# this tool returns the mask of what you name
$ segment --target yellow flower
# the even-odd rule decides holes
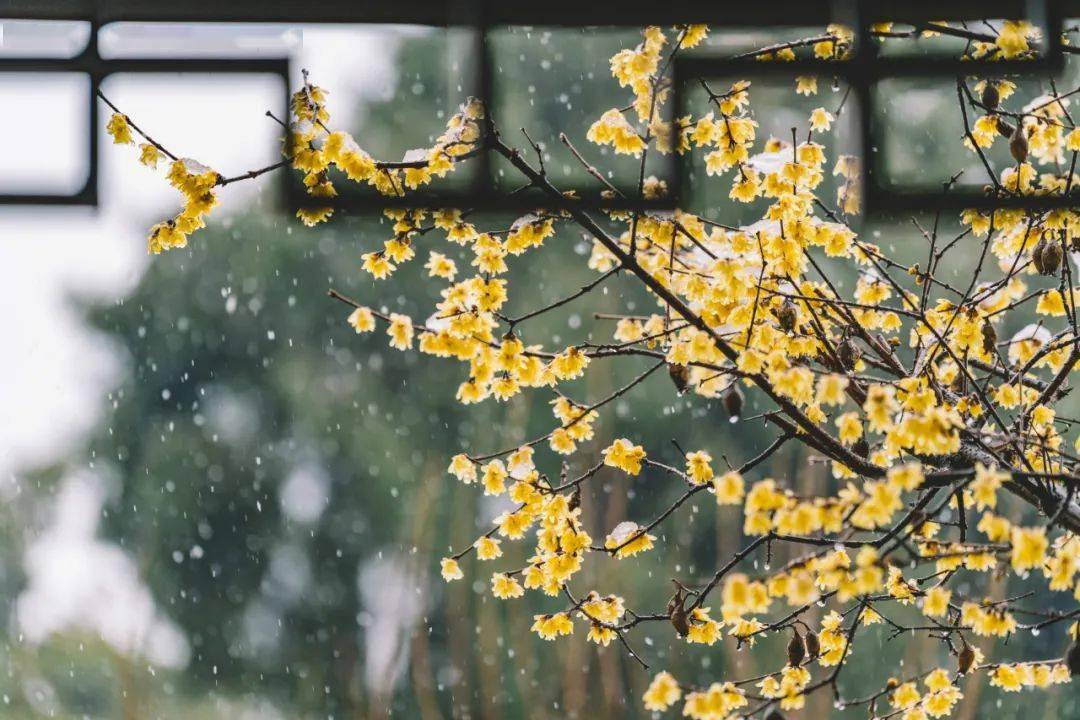
[[[604,113],[599,120],[593,123],[585,137],[592,142],[601,145],[610,145],[614,147],[616,154],[626,154],[639,156],[645,148],[645,142],[618,109],[611,109]]]
[[[638,554],[652,548],[655,537],[646,533],[635,523],[631,521],[625,521],[618,524],[605,539],[605,548],[612,549],[618,548],[614,553],[615,557],[620,559]]]
[[[158,162],[162,159],[162,154],[158,148],[150,143],[144,143],[140,145],[140,153],[139,162],[152,168],[156,168]]]
[[[505,484],[508,474],[502,462],[498,460],[493,460],[482,468],[483,473],[482,480],[485,495],[499,495],[505,492]]]
[[[909,462],[890,469],[887,476],[888,482],[898,489],[908,491],[912,491],[918,488],[924,481],[924,477],[921,465],[917,462]]]
[[[502,556],[502,552],[499,540],[488,537],[482,537],[475,542],[474,546],[477,552],[477,556],[479,560],[487,560],[496,559]]]
[[[909,682],[901,685],[895,690],[890,698],[890,704],[897,709],[903,709],[911,706],[918,702],[921,698],[915,683]]]
[[[375,327],[375,319],[371,310],[366,307],[356,307],[348,317],[347,322],[354,328],[357,333],[362,333],[371,332]]]
[[[444,580],[448,582],[464,577],[457,560],[452,558],[443,558],[441,561],[441,574]]]
[[[459,480],[465,484],[469,484],[477,480],[477,474],[476,465],[464,454],[457,454],[452,459],[447,471],[453,475]]]
[[[1056,317],[1064,316],[1066,313],[1066,309],[1064,301],[1060,293],[1056,290],[1051,290],[1041,295],[1036,308],[1036,313]]]
[[[559,636],[573,634],[573,623],[569,616],[565,613],[561,612],[553,615],[538,615],[534,616],[534,623],[531,629],[539,635],[544,640],[553,640]]]
[[[689,630],[686,637],[688,643],[695,644],[714,645],[720,638],[721,625],[709,616],[709,608],[699,608],[693,609],[689,616]]]
[[[1014,570],[1020,572],[1035,568],[1041,568],[1044,562],[1048,544],[1045,527],[1035,527],[1029,528],[1013,527],[1011,533],[1011,542],[1012,546],[1011,563]]]
[[[1066,137],[1066,149],[1070,151],[1080,151],[1080,128],[1076,128],[1069,132],[1069,133]]]
[[[134,139],[130,125],[126,116],[119,113],[114,113],[110,118],[106,126],[106,131],[113,139],[114,144],[132,144]]]
[[[714,472],[710,464],[712,459],[710,454],[703,450],[689,453],[686,457],[686,473],[695,484],[703,484],[714,478]]]
[[[924,598],[922,610],[925,615],[933,617],[940,617],[945,614],[948,609],[948,604],[951,597],[951,591],[940,586],[936,586],[928,590]]]
[[[595,623],[591,623],[587,638],[589,641],[605,647],[612,641],[616,639],[617,634],[614,629]]]
[[[732,505],[740,503],[745,493],[744,481],[741,475],[734,469],[713,480],[713,491],[719,505]]]
[[[1002,25],[994,42],[1001,51],[1002,56],[1007,59],[1011,59],[1028,51],[1029,47],[1027,37],[1036,30],[1029,21],[1014,21],[1005,20]]]
[[[859,440],[863,435],[863,428],[857,412],[849,412],[841,415],[835,421],[839,431],[838,436],[841,441],[845,444],[851,444]]]
[[[884,432],[890,429],[893,424],[892,416],[899,408],[895,399],[895,390],[891,386],[879,385],[870,385],[867,394],[867,398],[863,406],[871,429],[876,432]]]
[[[664,711],[680,699],[682,692],[676,680],[669,672],[663,671],[655,675],[643,697],[645,710],[656,711]]]
[[[297,211],[296,215],[306,226],[311,227],[327,220],[333,213],[333,208],[302,208]]]
[[[684,34],[681,42],[680,47],[685,48],[693,48],[702,42],[707,36],[709,31],[707,25],[701,24],[691,24],[686,26]]]
[[[395,271],[395,266],[386,259],[384,252],[372,252],[362,255],[362,269],[371,274],[376,279],[383,279],[391,275]]]
[[[845,399],[845,394],[848,384],[848,379],[841,375],[830,374],[821,376],[818,380],[817,386],[816,403],[823,405],[840,405],[844,403]]]
[[[411,319],[407,316],[395,313],[390,315],[390,324],[387,330],[387,335],[391,337],[390,346],[400,350],[405,350],[412,347],[414,331]]]
[[[1022,689],[1022,678],[1016,666],[1006,664],[1002,664],[993,670],[990,677],[990,685],[1002,688],[1007,692],[1014,692]]]
[[[633,445],[630,441],[621,438],[614,441],[604,452],[604,465],[618,468],[631,475],[635,476],[640,473],[642,462],[646,456],[644,449],[640,446]]]
[[[832,114],[820,106],[812,112],[810,118],[810,125],[812,130],[818,132],[828,131],[835,118]]]
[[[686,701],[683,710],[683,715],[695,720],[722,720],[730,715],[732,711],[747,705],[748,701],[742,691],[729,681],[723,684],[714,683],[706,690],[689,693],[686,697]]]
[[[975,478],[970,487],[971,495],[978,510],[982,510],[986,508],[995,508],[997,500],[996,493],[1003,483],[1009,480],[1010,476],[1008,472],[999,471],[995,468],[988,468],[981,463],[976,463],[976,469]]]
[[[524,594],[524,590],[520,583],[514,578],[504,573],[494,573],[491,578],[491,583],[492,593],[496,598],[503,599],[518,598]]]
[[[796,78],[796,93],[802,95],[816,95],[818,91],[817,82],[817,78],[812,76],[801,76]]]
[[[551,362],[551,368],[557,378],[561,380],[573,379],[582,375],[589,362],[589,358],[576,347],[570,347],[555,357]]]

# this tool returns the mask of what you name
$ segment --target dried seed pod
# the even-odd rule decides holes
[[[973,648],[969,645],[965,644],[958,655],[958,673],[962,675],[967,673],[973,665],[975,658],[975,654]]]
[[[793,667],[798,667],[802,662],[806,654],[806,647],[802,637],[797,630],[793,629],[793,635],[787,646],[787,652],[788,664]]]
[[[780,327],[786,332],[792,332],[795,328],[798,317],[797,309],[794,303],[789,299],[783,302],[776,313]]]
[[[686,365],[676,364],[669,364],[668,369],[669,375],[678,392],[680,395],[686,392],[689,382],[689,369]]]
[[[1047,241],[1042,253],[1042,274],[1049,276],[1055,276],[1060,268],[1063,257],[1063,252],[1059,243],[1051,240]]]
[[[995,329],[991,323],[987,320],[982,325],[981,330],[983,345],[982,343],[983,351],[993,356],[998,337]]]
[[[766,715],[765,720],[786,720],[785,716],[784,716],[778,709],[774,708]]]
[[[581,489],[580,485],[577,485],[572,494],[568,506],[571,512],[580,507],[581,499]]]
[[[820,654],[821,649],[818,635],[812,631],[808,631],[804,638],[808,659],[811,661],[815,660]]]
[[[1066,664],[1072,677],[1077,677],[1080,673],[1080,639],[1076,639],[1066,655]]]
[[[684,597],[681,590],[676,590],[675,594],[669,601],[667,608],[670,621],[675,630],[680,637],[685,637],[689,631],[689,623],[686,611],[684,605]]]
[[[735,423],[740,419],[744,404],[744,396],[738,385],[732,384],[724,395],[722,399],[724,407],[729,416],[730,422]]]
[[[1038,273],[1043,274],[1043,254],[1047,245],[1045,238],[1041,237],[1032,250],[1032,261]]]
[[[1000,94],[996,83],[991,81],[986,81],[981,94],[980,103],[989,111],[996,110],[1000,102]]]
[[[860,356],[860,352],[856,345],[846,338],[838,347],[838,353],[839,359],[844,369],[849,371],[854,369],[856,363]]]
[[[1023,122],[1018,122],[1015,130],[1009,140],[1009,146],[1012,156],[1017,163],[1023,163],[1027,159],[1029,148],[1029,144],[1023,126]]]

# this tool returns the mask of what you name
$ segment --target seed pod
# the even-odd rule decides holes
[[[796,306],[791,300],[785,300],[777,311],[777,316],[780,327],[786,332],[792,332],[795,328],[798,317]]]
[[[778,709],[774,708],[766,715],[765,720],[786,720],[785,716],[784,716]]]
[[[958,656],[958,673],[962,675],[967,673],[973,665],[975,658],[975,654],[973,648],[970,646],[965,644]]]
[[[806,648],[802,637],[797,630],[793,630],[793,635],[787,647],[787,652],[788,664],[792,667],[798,667],[802,662],[806,654]]]
[[[808,631],[804,638],[808,660],[813,661],[820,655],[820,642],[817,634],[812,631]]]
[[[980,100],[982,105],[989,111],[994,111],[998,107],[1000,100],[1000,94],[996,83],[991,81],[987,81],[982,91]]]
[[[678,392],[680,395],[686,392],[689,382],[689,370],[686,365],[676,364],[668,364],[669,375]]]
[[[677,590],[675,594],[669,601],[667,608],[670,621],[675,630],[680,637],[685,637],[689,631],[689,624],[687,614],[684,605],[684,599],[681,590]]]
[[[985,321],[982,326],[981,331],[983,343],[983,351],[991,355],[994,354],[997,341],[997,333],[991,322]]]
[[[1027,159],[1029,148],[1029,144],[1023,126],[1023,122],[1018,122],[1015,130],[1009,141],[1009,146],[1012,156],[1017,163],[1022,163]]]
[[[1080,639],[1073,642],[1073,644],[1066,656],[1066,664],[1072,677],[1077,677],[1080,673]]]
[[[1043,236],[1036,244],[1032,251],[1032,261],[1038,273],[1043,274],[1043,254],[1048,244]]]
[[[737,385],[732,384],[724,395],[722,399],[724,407],[729,416],[730,422],[735,423],[740,419],[744,404],[744,397],[742,392]]]
[[[846,339],[838,346],[838,351],[839,359],[844,369],[849,371],[854,369],[855,365],[859,358],[860,353],[857,347],[850,340]]]
[[[568,505],[569,511],[573,511],[580,507],[581,499],[581,488],[579,484],[575,488],[572,494]]]
[[[1061,265],[1063,254],[1060,244],[1055,241],[1047,241],[1042,253],[1042,274],[1049,276],[1056,275]]]

